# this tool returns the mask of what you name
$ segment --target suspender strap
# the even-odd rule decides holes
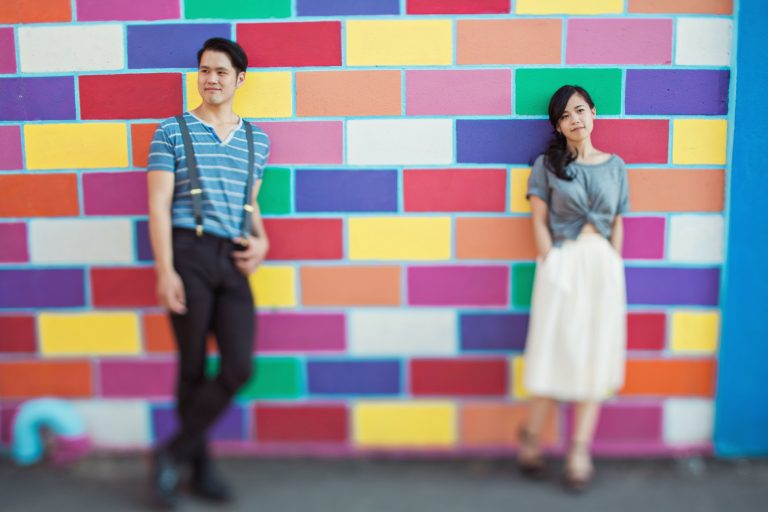
[[[203,233],[203,217],[202,194],[202,188],[200,182],[197,164],[189,131],[183,115],[178,115],[176,119],[180,127],[184,146],[191,189],[191,196],[197,236],[201,237]]]
[[[253,130],[250,122],[244,121],[248,145],[248,176],[246,186],[244,203],[243,208],[242,238],[247,241],[251,233],[252,221],[252,214],[254,209],[251,203],[255,170],[255,161],[253,135]]]

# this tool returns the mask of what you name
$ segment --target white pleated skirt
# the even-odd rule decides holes
[[[626,348],[626,293],[623,261],[604,236],[594,233],[582,233],[577,240],[570,240],[551,250],[544,261],[538,264],[535,275],[528,335],[525,350],[524,383],[529,394],[566,401],[600,401],[616,393],[624,384]]]

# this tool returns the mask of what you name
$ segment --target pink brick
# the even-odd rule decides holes
[[[24,262],[29,261],[26,224],[22,223],[0,223],[0,262]]]
[[[414,70],[406,72],[406,109],[408,115],[511,115],[511,70]]]
[[[21,146],[21,139],[19,126],[14,126],[0,126],[0,170],[21,170],[23,166]]]
[[[146,179],[146,172],[108,172],[106,173],[84,173],[83,178],[83,191],[85,211],[86,215],[147,215],[148,207]]]
[[[179,0],[77,0],[77,17],[78,21],[148,20],[176,19],[180,18]]]
[[[594,439],[593,446],[594,451],[598,453],[611,453],[617,450],[626,450],[630,445],[633,452],[656,452],[662,443],[663,413],[661,404],[644,402],[629,404],[607,404],[602,408]],[[574,426],[573,408],[567,416],[567,438],[571,438]]]
[[[259,122],[258,124],[270,137],[271,145],[270,164],[338,164],[343,163],[343,123],[335,121],[324,121],[320,122]]]
[[[670,64],[672,55],[672,37],[673,23],[672,19],[569,19],[568,24],[566,64]]]
[[[509,269],[505,266],[430,266],[428,267],[412,267],[408,269],[408,301],[410,305],[425,306],[503,306],[509,303]]]
[[[12,27],[8,27],[6,28],[0,28],[0,74],[11,74],[16,73],[17,68],[16,63],[15,45],[14,36],[14,31]]]
[[[345,324],[344,315],[340,314],[269,313],[258,315],[258,333],[255,346],[258,352],[306,352],[343,351],[345,347]]]
[[[625,217],[623,220],[624,230],[623,257],[629,259],[663,259],[664,255],[665,239],[665,219],[662,217]]]
[[[170,361],[101,361],[99,365],[99,377],[101,396],[113,398],[168,398],[173,396],[176,376],[176,365]]]

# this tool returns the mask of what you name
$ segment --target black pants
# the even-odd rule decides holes
[[[237,247],[229,240],[205,234],[198,238],[192,230],[173,229],[174,266],[184,283],[187,311],[184,315],[170,314],[178,349],[177,409],[180,427],[166,447],[177,461],[193,460],[207,453],[207,432],[229,405],[236,392],[251,377],[253,344],[255,332],[255,311],[253,298],[247,277],[238,271],[230,255]],[[205,369],[207,347],[206,338],[210,332],[214,332],[220,357],[220,368],[216,378],[206,378]]]

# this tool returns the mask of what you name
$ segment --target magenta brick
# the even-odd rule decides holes
[[[26,223],[0,223],[0,262],[25,262],[29,260]]]
[[[672,41],[673,19],[569,19],[567,27],[566,64],[670,64],[672,55]]]
[[[593,444],[594,451],[608,451],[612,445],[623,445],[634,444],[638,446],[653,446],[662,442],[663,422],[663,412],[662,405],[658,403],[620,404],[606,404],[601,411]],[[567,438],[570,438],[574,425],[573,411],[570,410],[567,419]]]
[[[23,166],[21,144],[20,126],[7,125],[5,126],[0,126],[0,170],[21,170]]]
[[[83,173],[83,191],[85,214],[90,215],[147,215],[148,207],[146,179],[146,172],[106,172],[104,173]]]
[[[665,219],[662,217],[625,217],[623,220],[624,230],[623,257],[629,259],[663,259],[664,255],[665,239]]]
[[[173,395],[176,375],[176,364],[170,361],[148,361],[101,361],[98,368],[101,396],[112,398],[169,398]]]
[[[263,129],[270,138],[271,143],[270,164],[343,164],[343,123],[338,121],[322,121],[320,122],[260,122],[259,127]]]
[[[509,268],[504,266],[432,266],[428,267],[409,267],[408,272],[408,301],[410,305],[427,306],[501,306],[509,304]]]
[[[77,20],[82,21],[142,20],[148,20],[176,19],[180,18],[179,0],[77,0]]]
[[[14,35],[14,30],[11,26],[4,28],[0,28],[0,74],[11,74],[16,73],[17,68],[16,63],[16,57]]]
[[[512,75],[510,70],[414,70],[406,72],[406,109],[408,115],[511,115],[511,91]]]
[[[258,332],[255,346],[258,352],[304,352],[343,351],[345,347],[346,328],[344,315],[340,314],[270,313],[258,315]]]

